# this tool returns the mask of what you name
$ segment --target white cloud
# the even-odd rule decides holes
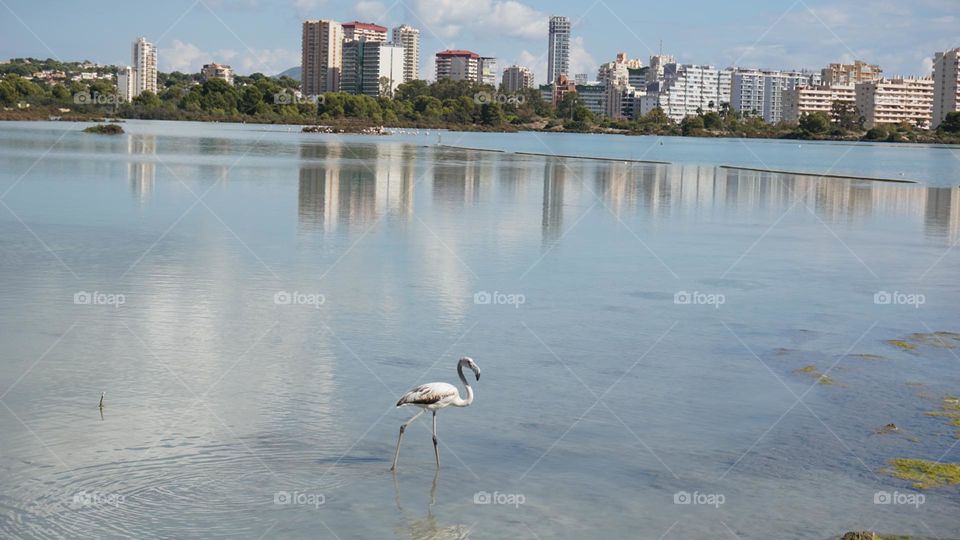
[[[358,16],[359,20],[376,22],[386,16],[388,9],[383,3],[375,0],[360,0],[355,6],[355,10]]]
[[[533,71],[536,84],[547,84],[547,59],[545,54],[536,55],[524,49],[515,62],[516,64],[527,67]]]
[[[301,62],[299,53],[280,48],[275,49],[245,50],[239,52],[231,49],[222,49],[214,51],[204,51],[194,44],[174,39],[171,47],[158,49],[158,58],[161,71],[178,71],[186,73],[198,73],[203,65],[210,62],[229,63],[238,74],[246,74],[260,72],[269,75],[274,75]]]
[[[598,64],[592,55],[586,50],[583,36],[575,36],[570,41],[570,67],[572,74],[587,73],[589,81],[594,79],[596,75]]]
[[[310,12],[325,6],[326,2],[325,0],[294,0],[293,4],[298,14],[302,16],[311,15]]]
[[[173,40],[171,48],[161,48],[158,52],[158,58],[159,66],[162,71],[173,71],[188,72],[199,71],[199,68],[207,61],[208,55],[192,44],[183,42],[179,40]]]
[[[444,38],[451,38],[464,32],[468,32],[494,39],[499,36],[526,39],[546,39],[548,16],[522,3],[512,0],[417,0],[416,9],[418,17],[426,27],[425,30]]]

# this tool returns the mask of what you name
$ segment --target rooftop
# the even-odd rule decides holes
[[[436,56],[441,57],[459,57],[466,56],[472,58],[481,58],[478,54],[471,51],[465,50],[445,50],[437,53],[436,52]]]
[[[351,28],[365,30],[369,30],[386,33],[388,28],[372,23],[368,23],[357,21],[353,21],[351,22],[344,23],[341,25],[345,28]]]

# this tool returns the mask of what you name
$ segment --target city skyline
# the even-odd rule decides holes
[[[300,29],[304,19],[362,20],[391,28],[405,23],[421,30],[420,77],[434,79],[433,54],[443,49],[467,49],[498,58],[501,67],[516,64],[531,68],[539,85],[547,81],[547,18],[562,14],[571,20],[570,71],[594,77],[598,67],[621,51],[643,60],[661,49],[683,63],[782,69],[816,69],[834,62],[862,59],[881,65],[886,76],[930,75],[933,51],[947,50],[959,45],[954,29],[959,21],[948,1],[923,0],[908,8],[888,3],[843,2],[842,6],[813,1],[773,6],[747,0],[731,7],[700,6],[683,10],[681,5],[653,6],[640,14],[626,2],[597,2],[591,7],[566,3],[491,1],[463,5],[441,0],[421,0],[389,5],[370,0],[349,6],[316,1],[212,0],[143,6],[108,3],[101,17],[109,28],[131,28],[131,33],[111,32],[90,34],[74,24],[81,6],[64,6],[55,14],[21,0],[12,0],[3,5],[9,15],[0,22],[6,39],[0,45],[0,59],[25,56],[126,65],[122,52],[129,44],[130,34],[143,35],[158,45],[160,71],[198,71],[204,63],[229,63],[240,75],[258,71],[272,75],[300,64]],[[878,38],[877,28],[890,30]]]

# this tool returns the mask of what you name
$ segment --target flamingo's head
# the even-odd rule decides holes
[[[459,368],[467,367],[471,369],[475,374],[476,380],[479,381],[480,375],[480,369],[473,360],[472,358],[468,357],[462,357],[459,361]]]

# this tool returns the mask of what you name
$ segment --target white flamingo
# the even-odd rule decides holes
[[[422,409],[409,420],[400,426],[398,441],[391,471],[395,471],[399,454],[400,446],[405,429],[422,414],[428,410],[433,412],[433,442],[437,467],[439,467],[439,456],[436,426],[436,412],[448,406],[461,407],[469,406],[473,402],[474,394],[472,389],[464,375],[463,368],[468,366],[475,374],[477,382],[480,377],[480,369],[470,357],[464,357],[459,360],[457,367],[458,375],[465,388],[466,398],[462,400],[456,387],[450,384],[442,382],[435,382],[421,385],[402,395],[395,406],[400,407],[406,405],[414,405]]]

